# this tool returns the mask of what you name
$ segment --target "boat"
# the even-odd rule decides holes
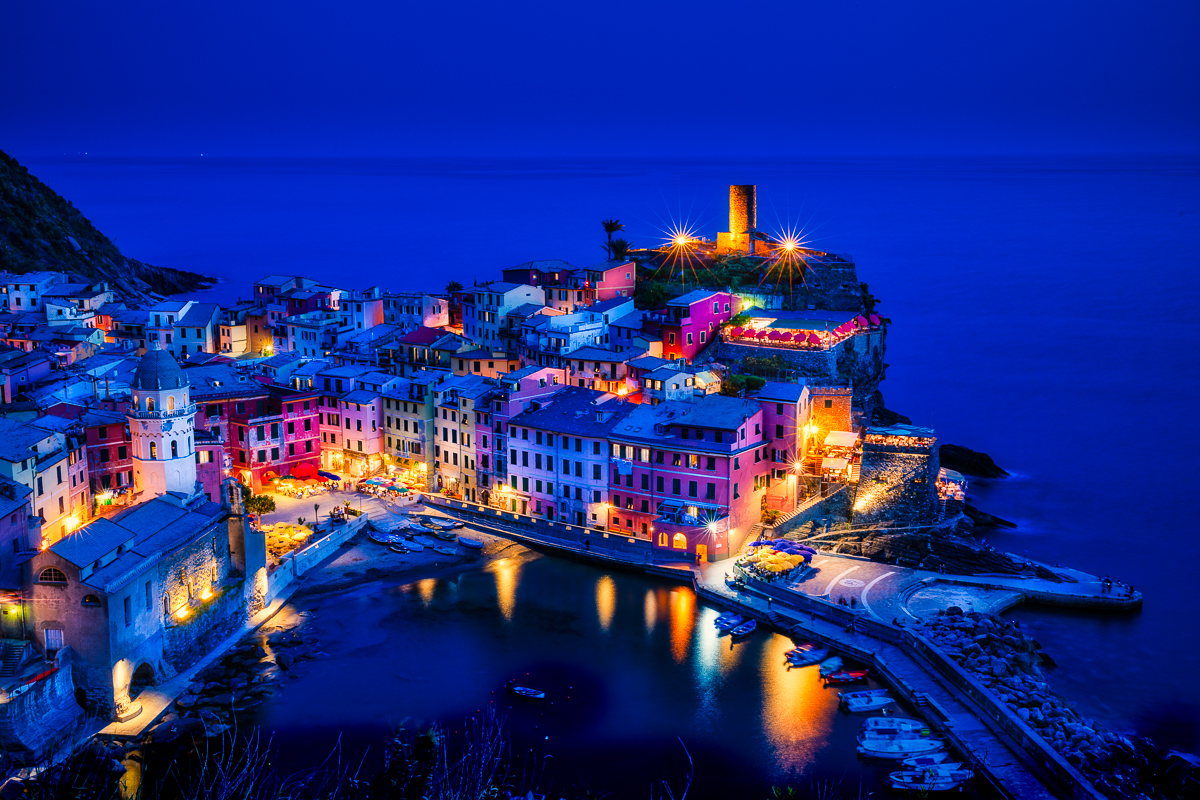
[[[730,632],[731,636],[736,637],[743,637],[751,634],[756,630],[757,624],[757,620],[751,619],[733,628]]]
[[[888,784],[893,789],[926,792],[948,791],[961,788],[964,784],[973,778],[974,772],[968,769],[942,770],[921,769],[923,770],[909,770],[893,772],[888,775]]]
[[[864,698],[880,696],[887,697],[889,696],[887,689],[875,689],[873,690],[862,690],[850,692],[845,692],[840,695],[840,701],[844,703],[857,698]]]
[[[413,534],[418,533],[432,533],[433,529],[422,524],[412,523],[408,527],[408,532]]]
[[[377,530],[373,528],[369,530],[368,535],[371,541],[387,546],[399,541],[400,537],[388,532]]]
[[[435,552],[442,555],[451,556],[458,554],[455,548],[454,548],[443,545],[434,545],[431,549]]]
[[[482,550],[484,546],[484,542],[480,540],[474,539],[467,537],[459,536],[458,539],[459,544],[470,549]]]
[[[395,542],[388,545],[388,549],[393,552],[400,554],[407,554],[414,551],[409,549],[407,542]]]
[[[724,615],[718,618],[715,622],[716,627],[720,630],[729,630],[737,627],[743,624],[746,620],[743,616],[731,612],[728,616]]]
[[[400,543],[410,552],[419,552],[425,550],[425,545],[412,539],[405,539]]]
[[[450,530],[439,529],[430,531],[431,535],[439,539],[446,541],[455,541],[456,535]]]
[[[913,732],[928,736],[930,732],[929,726],[924,721],[897,717],[878,716],[866,719],[861,726],[862,732],[870,731],[876,735],[890,735],[905,732]]]
[[[828,649],[819,647],[818,645],[811,643],[804,643],[789,651],[785,655],[791,667],[800,667],[815,664],[828,657],[829,653]]]
[[[736,618],[740,621],[742,620],[741,616],[734,612],[722,612],[714,621],[714,625],[719,627],[724,622]]]
[[[868,670],[856,670],[854,671],[842,671],[830,673],[829,675],[823,676],[827,684],[846,684],[864,682],[868,679]]]
[[[916,756],[929,754],[943,750],[945,746],[943,741],[937,739],[921,737],[903,738],[896,736],[889,737],[865,737],[861,739],[857,751],[866,757],[897,760],[909,758]]]
[[[843,703],[849,713],[854,713],[876,711],[886,707],[894,702],[890,696],[883,695],[879,696],[862,698],[854,698],[847,700]]]
[[[901,763],[905,766],[912,768],[925,767],[946,763],[949,753],[944,751],[938,753],[905,759]]]
[[[510,682],[506,687],[507,691],[518,696],[534,700],[545,700],[546,692],[529,687],[518,685],[514,682]]]
[[[825,677],[834,672],[841,671],[843,664],[842,659],[838,656],[834,656],[822,661],[819,665],[819,673],[821,677]]]
[[[425,536],[411,536],[406,540],[414,543],[422,545],[425,547],[431,547],[437,544],[437,540],[429,538]]]

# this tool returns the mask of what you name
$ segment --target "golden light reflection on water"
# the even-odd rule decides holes
[[[687,656],[690,646],[691,636],[695,626],[696,617],[695,612],[695,595],[691,589],[681,587],[670,590],[670,631],[672,655],[677,663],[682,663]]]
[[[437,583],[437,579],[431,578],[419,580],[416,584],[419,596],[426,607],[428,607],[432,601]]]
[[[644,621],[646,628],[648,634],[653,632],[657,621],[657,604],[654,589],[647,589],[644,601]]]
[[[511,620],[514,607],[517,587],[519,583],[519,574],[521,565],[515,559],[505,558],[494,562],[490,567],[495,577],[497,593],[497,603],[500,610],[506,620]]]
[[[788,638],[773,634],[763,647],[760,668],[763,695],[762,706],[763,728],[768,741],[775,750],[778,760],[793,769],[801,769],[815,761],[817,753],[826,745],[837,709],[838,692],[825,690],[820,683],[818,669],[814,666],[789,670],[784,665],[784,654],[794,646]]]
[[[597,581],[595,593],[597,610],[600,624],[603,630],[607,631],[610,627],[614,615],[616,603],[616,587],[612,578],[605,574]]]
[[[738,646],[739,642],[726,633],[718,638],[720,645],[718,649],[718,665],[722,676],[726,676],[736,668],[741,658],[744,648]]]

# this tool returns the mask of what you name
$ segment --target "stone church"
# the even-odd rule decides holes
[[[196,479],[193,406],[188,377],[168,352],[152,349],[141,360],[132,381],[133,400],[127,413],[133,444],[134,482],[141,501],[115,516],[97,519],[38,554],[27,564],[25,578],[33,639],[48,657],[65,646],[72,648],[74,683],[85,694],[91,710],[123,720],[140,714],[137,692],[187,669],[261,609],[266,590],[265,539],[245,522],[239,486],[227,477],[219,501],[209,499]]]

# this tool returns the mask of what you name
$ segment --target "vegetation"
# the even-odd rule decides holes
[[[870,291],[867,282],[859,282],[859,289],[863,308],[865,313],[869,314],[874,313],[876,307],[879,301]]]
[[[610,261],[617,257],[614,253],[614,243],[613,234],[624,230],[624,225],[619,220],[613,219],[605,219],[601,223],[607,237],[607,243],[601,247],[606,250],[608,257]],[[628,243],[626,242],[626,251],[628,248]],[[616,240],[623,242],[625,240]]]
[[[0,269],[19,274],[34,271],[64,271],[76,273],[88,281],[106,281],[135,302],[149,291],[167,294],[206,288],[216,280],[190,272],[154,266],[128,258],[73,205],[39,180],[8,154],[0,150]]]
[[[622,260],[626,258],[628,253],[632,248],[631,243],[622,238],[612,239],[609,243],[609,250],[610,260]]]
[[[276,509],[276,504],[274,498],[268,495],[255,495],[250,487],[245,484],[240,484],[242,495],[243,507],[249,512],[258,515],[274,512]]]
[[[462,284],[455,280],[450,280],[445,287],[445,292],[447,297],[452,296],[455,292],[459,292],[464,288]]]

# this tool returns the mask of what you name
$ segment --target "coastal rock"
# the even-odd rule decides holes
[[[276,656],[276,663],[280,669],[289,670],[294,666],[295,661],[293,657],[286,653],[282,653]]]
[[[982,527],[991,528],[1006,528],[1013,529],[1017,528],[1017,524],[986,512],[982,511],[971,504],[967,503],[963,505],[963,514],[970,519],[974,527],[978,528]]]
[[[989,455],[963,446],[951,444],[942,444],[939,448],[939,455],[941,466],[968,475],[987,478],[995,478],[1006,477],[1010,474],[999,467]]]

